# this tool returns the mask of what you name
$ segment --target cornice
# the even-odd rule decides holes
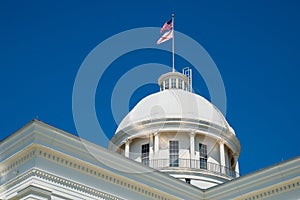
[[[150,187],[133,181],[124,177],[121,177],[115,174],[102,169],[96,166],[83,162],[79,160],[55,151],[43,146],[37,145],[33,145],[29,146],[21,152],[20,151],[18,157],[12,157],[4,163],[0,163],[6,166],[1,172],[1,177],[3,177],[9,173],[17,169],[22,165],[36,157],[39,157],[48,160],[64,167],[71,170],[75,170],[79,173],[83,173],[89,176],[96,177],[112,184],[118,185],[116,187],[121,187],[146,196],[155,197],[155,199],[168,200],[172,199],[170,196]],[[27,177],[28,179],[28,172],[25,173],[12,180],[2,185],[0,191],[16,185],[14,184],[20,182]],[[57,180],[59,184],[64,183],[68,184],[73,187],[75,187],[73,182],[71,185],[71,181],[58,181],[65,179],[62,177],[58,178],[58,176],[51,175],[57,177],[48,181]],[[91,195],[100,194],[99,192],[94,192],[90,193],[91,189],[87,189],[90,188],[83,185],[77,188],[83,188],[85,187],[88,188],[83,191]],[[49,178],[51,176],[44,174],[50,174],[45,171],[43,171],[42,175]],[[36,169],[34,172],[41,171]],[[42,173],[34,173],[35,175]],[[17,171],[16,175],[19,175]]]
[[[254,196],[258,195],[260,199],[261,193],[262,193],[263,198],[268,197],[263,193],[267,191],[268,195],[268,188],[272,188],[270,191],[272,195],[278,194],[285,191],[284,189],[280,189],[280,184],[284,184],[289,188],[294,188],[299,186],[297,182],[300,181],[300,157],[298,157],[293,159],[280,163],[250,174],[232,180],[225,183],[221,185],[210,188],[205,191],[205,197],[209,199],[227,199],[233,196],[237,196],[244,197],[250,196]],[[291,180],[295,181],[293,187],[289,186]],[[274,188],[275,190],[272,192]]]
[[[189,175],[201,178],[202,177],[208,177],[213,179],[217,179],[223,182],[225,182],[233,179],[232,177],[225,175],[227,174],[215,173],[211,171],[198,169],[180,168],[163,168],[165,169],[160,169],[160,171],[165,172],[169,174],[175,174],[182,175],[180,174]]]
[[[275,186],[267,187],[269,188],[264,188],[261,190],[255,191],[245,195],[241,196],[241,199],[246,200],[251,200],[256,199],[256,200],[260,199],[271,198],[278,195],[295,190],[299,190],[300,188],[300,178],[296,178],[298,179],[291,180],[280,184],[276,184]]]
[[[113,195],[87,186],[67,179],[62,177],[60,177],[50,173],[37,168],[34,168],[24,173],[12,180],[5,184],[5,187],[1,186],[1,192],[10,188],[20,183],[33,177],[37,178],[52,184],[58,185],[66,189],[71,190],[75,190],[93,197],[98,198],[102,198],[112,200],[121,200],[122,198]]]
[[[91,176],[94,178],[102,180],[106,182],[131,191],[147,198],[150,198],[164,200],[177,199],[175,194],[182,189],[183,194],[189,187],[192,192],[191,196],[199,196],[200,192],[194,188],[190,188],[190,186],[167,175],[162,174],[152,169],[150,170],[154,173],[133,174],[124,172],[126,176],[118,175],[121,173],[113,173],[99,166],[84,161],[50,148],[37,144],[32,144],[8,159],[1,163],[2,169],[1,174],[2,178],[12,172],[17,176],[23,172],[18,172],[18,168],[33,159],[38,158],[45,159],[56,164],[64,167],[65,169],[74,170],[87,176]],[[139,167],[145,167],[128,159],[124,159],[132,164],[127,166],[126,163],[118,161],[117,162],[130,168],[132,168],[133,163]],[[160,184],[155,177],[155,174],[159,175]],[[176,187],[177,184],[184,186],[183,188],[179,186],[179,188]],[[166,181],[172,185],[163,184]],[[3,186],[8,184],[2,181]],[[161,181],[167,177],[168,180]],[[156,187],[158,183],[160,187]]]
[[[150,133],[159,132],[161,133],[166,132],[187,132],[191,131],[196,133],[194,134],[202,134],[217,139],[222,139],[232,151],[239,155],[241,147],[240,142],[234,134],[230,132],[230,130],[212,123],[204,121],[185,118],[173,118],[167,119],[161,118],[163,119],[146,120],[132,125],[116,133],[112,138],[108,148],[111,150],[114,149],[113,146],[118,146],[122,145],[127,138],[138,138]]]

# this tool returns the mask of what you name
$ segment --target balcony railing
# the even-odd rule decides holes
[[[170,168],[178,167],[181,168],[197,169],[205,171],[212,173],[229,176],[229,177],[234,178],[239,177],[238,173],[231,169],[227,167],[214,163],[208,162],[204,162],[199,160],[193,159],[179,159],[174,162],[170,162],[170,160],[168,159],[152,159],[154,160],[149,160],[149,167],[151,167],[155,169]],[[148,164],[148,163],[144,163],[147,164]]]

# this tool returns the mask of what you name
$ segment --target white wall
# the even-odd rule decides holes
[[[199,152],[199,143],[201,143],[207,145],[208,162],[214,163],[216,164],[220,164],[220,154],[219,145],[216,139],[211,138],[204,135],[197,134],[195,137],[195,150],[196,154],[195,158],[197,158],[198,159],[200,155]]]
[[[144,144],[150,143],[150,138],[136,138],[138,139],[134,139],[130,144],[130,153],[129,155],[130,159],[140,162],[141,162],[141,146]]]
[[[159,151],[154,154],[150,159],[169,159],[169,141],[174,140],[179,140],[179,157],[182,159],[190,159],[190,136],[188,132],[182,133],[178,133],[164,132],[159,134]],[[216,139],[204,136],[205,135],[196,134],[195,137],[195,148],[194,146],[195,152],[194,159],[199,159],[199,143],[207,145],[208,162],[218,164],[220,164],[220,150],[219,145]],[[150,146],[155,144],[151,144],[150,136],[147,138],[139,138],[133,139],[130,145],[130,158],[136,161],[141,162],[141,145],[149,143]],[[225,146],[225,154],[226,166],[228,166],[229,162],[227,154],[228,150]],[[152,155],[150,152],[150,156]]]

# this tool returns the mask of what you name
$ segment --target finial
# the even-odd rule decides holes
[[[172,15],[173,18],[175,16],[173,12]]]

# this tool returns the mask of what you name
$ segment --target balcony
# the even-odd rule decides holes
[[[199,160],[193,159],[179,159],[172,162],[171,163],[169,159],[152,159],[154,160],[149,160],[149,163],[145,162],[143,163],[148,166],[155,169],[174,168],[178,167],[179,168],[184,168],[202,170],[200,171],[212,173],[224,176],[224,175],[229,177],[231,178],[235,178],[239,176],[239,174],[233,170],[227,167],[219,165],[219,164],[208,162],[204,162]]]

